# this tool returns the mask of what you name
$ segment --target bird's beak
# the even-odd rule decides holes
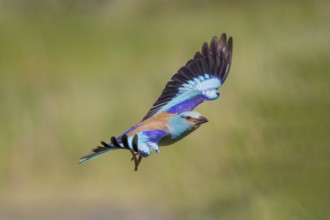
[[[202,124],[208,122],[208,119],[206,117],[200,116],[198,119],[198,124]]]

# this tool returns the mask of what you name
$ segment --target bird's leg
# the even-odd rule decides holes
[[[130,149],[130,151],[132,155],[131,161],[135,160],[134,161],[135,167],[134,171],[137,171],[138,169],[139,163],[140,163],[142,158],[141,155],[140,155],[136,152],[134,152],[134,151]],[[138,154],[139,156],[138,158],[136,157]]]
[[[138,167],[143,157],[138,153],[131,150],[130,153],[131,151],[132,155],[131,161],[133,161],[134,159],[135,167],[134,171],[136,171],[138,170]],[[137,157],[138,155],[138,159]]]
[[[135,165],[135,167],[134,171],[137,171],[138,169],[138,167],[143,157],[138,153],[131,150],[130,153],[131,151],[132,155],[131,161],[134,161]],[[137,157],[138,155],[138,159]]]
[[[131,153],[132,154],[132,158],[131,161],[134,160],[135,166],[135,171],[137,171],[138,164],[138,160],[136,156],[137,155],[134,151],[133,149],[135,148],[137,148],[137,140],[138,142],[137,137],[138,139],[137,135],[135,135],[132,142],[133,148],[132,150],[130,147],[128,142],[128,138],[127,134],[123,134],[121,138],[121,141],[124,147],[128,149]]]
[[[137,160],[138,164],[137,162],[138,167],[142,159],[142,157],[139,153],[139,156]],[[137,170],[137,167],[136,168]]]
[[[138,169],[138,167],[141,161],[142,157],[138,152],[138,136],[137,134],[133,137],[132,144],[133,149],[130,149],[130,153],[131,152],[133,157],[132,157],[131,161],[134,160],[135,164],[135,169],[133,170],[137,171]],[[138,155],[139,157],[137,158],[136,156]]]
[[[134,171],[137,171],[138,165],[139,167],[138,158],[137,160],[136,155],[138,155],[138,153],[136,153],[131,149],[128,150],[130,151],[132,155],[132,157],[131,161],[135,160],[134,161],[135,167]]]
[[[134,160],[135,162],[136,156],[140,155],[138,153],[131,150],[132,156],[131,160],[132,162]]]
[[[137,163],[135,165],[135,171],[139,170],[138,169],[138,167],[142,159],[142,156],[139,154],[138,153],[139,158],[138,156]]]

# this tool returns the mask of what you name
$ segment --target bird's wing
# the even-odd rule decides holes
[[[160,112],[165,111],[170,113],[179,114],[186,111],[190,111],[205,100],[212,100],[217,99],[219,95],[216,91],[225,81],[229,71],[231,62],[233,42],[232,37],[227,40],[226,34],[222,34],[221,38],[213,37],[209,45],[205,41],[201,51],[196,53],[193,59],[189,60],[171,79],[166,85],[161,95],[143,119],[143,121]]]
[[[160,140],[161,139],[165,136],[168,135],[168,132],[161,130],[145,130],[138,133],[137,134],[138,138],[138,142],[136,146],[137,149],[133,149],[136,151],[142,156],[145,157],[149,156],[154,149],[158,154],[159,152],[159,148],[158,144]]]

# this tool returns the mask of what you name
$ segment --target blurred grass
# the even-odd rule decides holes
[[[252,3],[242,2],[184,1],[154,2],[145,0],[138,4],[132,1],[68,2],[19,1],[15,4],[5,1],[1,2],[0,29],[0,168],[0,219],[57,219],[61,218],[100,219],[112,218],[131,219],[275,219],[327,219],[329,215],[330,193],[329,132],[330,128],[329,65],[330,50],[329,5],[326,1],[256,1]],[[197,110],[210,119],[210,123],[174,146],[162,149],[159,155],[154,154],[142,162],[139,172],[133,173],[129,153],[118,151],[81,166],[76,165],[78,158],[101,140],[108,140],[111,135],[117,135],[140,120],[153,103],[172,74],[199,50],[203,42],[225,31],[234,38],[234,55],[230,76],[222,88],[220,101],[206,103]]]

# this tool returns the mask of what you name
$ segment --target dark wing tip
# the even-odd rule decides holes
[[[215,36],[211,39],[210,46],[211,53],[215,54],[219,53],[217,52],[218,50],[218,38]]]
[[[231,37],[229,37],[228,42],[228,46],[229,44],[232,49],[233,43],[233,38]]]
[[[224,82],[227,77],[231,63],[233,43],[233,41],[232,37],[227,38],[227,37],[226,33],[224,33],[218,38],[217,36],[213,36],[211,39],[210,43],[204,42],[204,43],[201,50],[201,54],[203,58],[204,62],[204,63],[208,65],[210,70],[209,74],[213,74],[218,76],[221,80],[223,84]],[[196,62],[196,55],[193,60],[190,62]],[[202,59],[198,55],[199,60]]]
[[[227,42],[225,49],[225,54],[229,56],[231,58],[233,47],[233,41],[232,37],[230,37]]]
[[[231,37],[230,36],[224,48],[224,63],[225,68],[224,75],[222,77],[223,82],[222,83],[225,81],[228,75],[231,64],[232,57],[233,45],[233,38]]]
[[[227,37],[226,33],[223,33],[220,38],[219,41],[219,46],[218,44],[219,49],[221,49],[225,47],[227,41]]]
[[[203,46],[202,47],[202,52],[203,56],[207,56],[209,52],[209,47],[207,42],[204,42]]]
[[[228,39],[226,33],[223,33],[220,37],[218,41],[215,41],[216,37],[213,37],[211,41],[211,45],[213,42],[217,43],[216,50],[211,50],[211,54],[212,52],[214,57],[216,66],[213,68],[217,70],[217,71],[213,73],[217,75],[221,78],[223,84],[224,83],[228,75],[231,63],[232,55],[233,44],[233,40],[231,36]]]

